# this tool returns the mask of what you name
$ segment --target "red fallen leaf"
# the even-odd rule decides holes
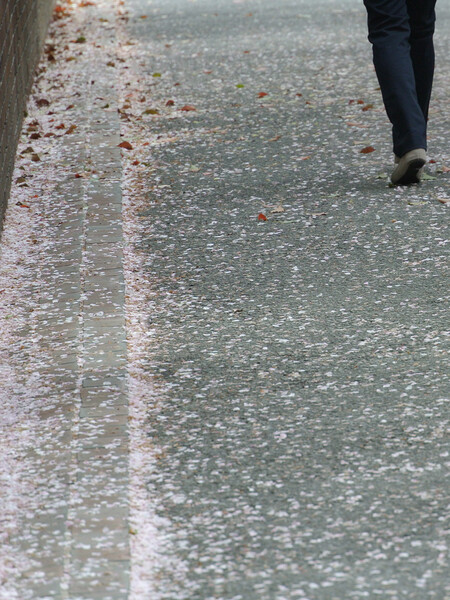
[[[140,164],[140,161],[138,160],[134,160],[132,163],[132,165],[136,166]]]
[[[436,160],[432,159],[431,158],[428,162],[432,164],[435,164],[436,162]]]
[[[174,100],[169,100],[166,102],[166,106],[174,106],[175,103]]]
[[[65,124],[63,123],[61,123],[55,127],[56,129],[60,130],[65,128]]]
[[[360,150],[360,153],[367,154],[375,151],[375,148],[371,146],[368,146]]]
[[[83,176],[81,175],[78,173],[77,173],[73,176],[76,178],[80,178]]]
[[[244,54],[248,54],[251,52],[248,50],[243,51]]]
[[[35,140],[40,139],[41,135],[39,132],[34,132],[36,133],[33,133],[29,136],[31,140]]]
[[[194,106],[190,105],[185,105],[179,110],[187,112],[190,111],[196,111],[196,108]]]
[[[66,130],[65,134],[70,134],[74,132],[77,128],[77,126],[73,124]]]
[[[66,110],[69,110],[75,107],[74,106],[73,104],[69,104],[71,105],[67,106]]]
[[[268,93],[264,92],[260,92],[258,95],[259,98],[262,98],[268,95]]]
[[[212,70],[204,70],[204,74],[208,74],[206,75],[212,74]]]
[[[357,102],[359,104],[365,104],[364,100],[360,99],[358,99]]]
[[[145,146],[148,146],[149,144],[149,142],[146,142],[141,145]]]
[[[354,99],[350,99],[348,103],[350,105],[354,103],[356,101]]]
[[[296,97],[301,97],[304,95],[301,93],[296,93]]]
[[[54,17],[57,19],[66,16],[68,13],[67,8],[59,5],[57,5],[54,10]]]
[[[132,145],[128,142],[126,141],[124,141],[119,144],[118,143],[118,147],[125,148],[123,149],[131,150],[133,149]]]
[[[50,103],[47,99],[43,98],[36,100],[36,105],[40,108],[41,108],[45,106],[49,106],[50,104]]]
[[[19,201],[15,204],[21,207],[29,208],[31,207],[27,204],[23,202]]]
[[[82,7],[95,6],[95,3],[88,0],[83,0],[80,4],[79,6]]]
[[[366,104],[362,109],[362,111],[366,112],[367,111],[375,107],[374,106],[373,104]]]
[[[263,213],[259,213],[258,216],[258,220],[261,221],[267,221],[267,218]]]
[[[438,201],[443,204],[446,204],[450,202],[450,199],[444,198],[438,198]]]
[[[28,125],[27,130],[28,132],[35,131],[37,131],[39,126],[39,122],[36,120],[34,120]]]

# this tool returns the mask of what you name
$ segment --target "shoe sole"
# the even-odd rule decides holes
[[[408,164],[405,173],[396,181],[392,183],[395,185],[407,185],[416,183],[420,183],[419,172],[426,163],[426,161],[420,158],[411,160]]]

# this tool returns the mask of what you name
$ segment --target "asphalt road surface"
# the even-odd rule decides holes
[[[161,113],[149,120],[149,135],[162,143],[153,146],[147,205],[140,215],[146,230],[136,249],[146,254],[143,281],[148,293],[147,323],[150,347],[145,367],[154,380],[158,400],[148,405],[148,435],[159,457],[148,487],[166,527],[167,556],[158,573],[158,595],[163,599],[288,600],[400,599],[417,600],[450,598],[448,535],[449,450],[448,287],[448,174],[440,172],[448,159],[448,87],[450,6],[441,2],[437,34],[438,68],[430,124],[430,179],[408,189],[391,189],[386,179],[392,164],[390,132],[372,65],[362,2],[276,0],[129,0],[128,34],[135,42],[152,101]]]

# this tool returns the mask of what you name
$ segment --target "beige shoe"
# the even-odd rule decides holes
[[[421,180],[425,167],[424,165],[418,172],[417,175],[419,180]],[[394,164],[397,165],[398,165],[400,161],[400,157],[399,156],[394,154]]]
[[[391,180],[394,185],[408,185],[414,183],[419,183],[421,179],[423,168],[426,163],[426,151],[423,149],[415,149],[400,157],[395,157],[396,166],[391,176]]]

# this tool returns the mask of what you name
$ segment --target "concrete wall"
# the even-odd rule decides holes
[[[24,111],[35,68],[38,61],[55,0],[0,0],[0,229],[10,189],[12,172],[14,163],[17,141],[20,134]]]

